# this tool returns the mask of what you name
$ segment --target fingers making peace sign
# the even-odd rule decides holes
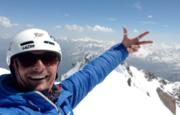
[[[150,33],[147,31],[137,36],[138,37],[130,38],[128,36],[128,32],[126,28],[123,28],[123,34],[124,34],[122,43],[127,49],[129,53],[132,53],[138,51],[138,50],[140,47],[140,45],[143,45],[152,43],[154,42],[150,40],[146,41],[140,41],[143,37],[144,39],[145,34],[146,35]]]

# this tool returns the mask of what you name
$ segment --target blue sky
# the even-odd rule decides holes
[[[152,33],[146,37],[155,41],[170,42],[180,42],[180,29],[179,25],[180,17],[179,13],[180,9],[180,0],[10,0],[0,0],[0,37],[6,36],[7,38],[11,36],[18,31],[25,28],[36,27],[46,29],[51,32],[55,34],[55,36],[63,38],[89,38],[105,40],[117,40],[122,38],[122,32],[121,28],[124,26],[127,26],[131,37],[139,33],[147,30]]]

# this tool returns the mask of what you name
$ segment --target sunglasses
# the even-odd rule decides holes
[[[60,58],[57,53],[50,52],[46,52],[42,54],[34,54],[29,52],[25,52],[25,53],[18,54],[17,57],[17,58],[22,66],[25,67],[29,67],[34,65],[34,63],[35,65],[37,61],[40,60],[42,61],[44,65],[49,66],[57,63],[60,59]]]

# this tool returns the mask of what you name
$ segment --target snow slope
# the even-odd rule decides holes
[[[148,81],[147,80],[144,76],[145,76],[144,72],[138,70],[134,67],[129,67],[130,70],[132,74],[131,76],[125,67],[125,66],[120,65],[116,70],[112,71],[105,80],[105,81],[100,84],[90,92],[84,100],[74,109],[75,115],[109,115],[114,114],[119,115],[175,115],[175,111],[174,110],[174,114],[168,108],[160,98],[157,92],[157,88],[159,87],[160,89],[160,84],[158,80],[157,79],[153,79]],[[178,115],[178,112],[179,108],[177,105],[176,114],[177,115]]]

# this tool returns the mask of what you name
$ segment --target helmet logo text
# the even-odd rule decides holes
[[[36,33],[38,32],[34,33],[35,37],[42,37],[43,35],[43,33]]]
[[[22,47],[23,50],[31,48],[35,47],[34,46],[34,44],[28,44],[30,45],[26,45]]]
[[[23,50],[35,47],[35,46],[33,41],[26,41],[28,42],[24,42],[20,44],[22,46],[22,50]]]

